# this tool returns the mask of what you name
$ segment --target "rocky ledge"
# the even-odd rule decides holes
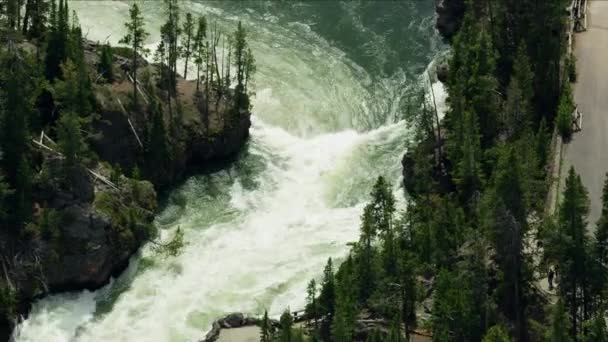
[[[251,124],[249,110],[235,109],[236,95],[233,89],[221,89],[211,86],[206,90],[202,81],[197,87],[197,82],[178,77],[176,94],[171,100],[167,100],[167,92],[158,87],[159,82],[158,65],[150,65],[141,59],[139,72],[141,81],[138,90],[140,107],[137,111],[129,110],[126,104],[132,102],[133,84],[127,74],[130,70],[128,59],[117,57],[119,62],[114,68],[127,73],[117,73],[113,83],[97,85],[96,97],[100,106],[99,117],[94,124],[95,131],[100,133],[90,141],[92,146],[101,159],[128,172],[138,166],[142,177],[149,180],[159,189],[164,189],[173,184],[189,170],[207,166],[212,163],[226,161],[242,149],[248,138]],[[164,146],[155,139],[159,131],[154,128],[154,116],[157,111],[161,111],[167,140]],[[87,55],[93,65],[97,63],[98,55],[94,52]],[[164,148],[167,156],[158,156],[159,150]],[[96,49],[95,45],[91,44],[90,49]]]
[[[0,275],[6,280],[17,306],[16,312],[0,315],[0,340],[7,340],[19,316],[27,315],[34,300],[54,292],[99,288],[127,267],[130,257],[155,234],[152,224],[157,203],[155,189],[168,188],[190,170],[229,159],[242,149],[247,140],[251,123],[249,110],[234,110],[235,94],[232,89],[205,89],[194,81],[178,78],[176,95],[167,101],[167,93],[159,87],[158,67],[140,60],[142,80],[139,89],[139,106],[136,110],[132,104],[133,84],[129,76],[130,67],[128,58],[115,55],[115,79],[111,82],[99,82],[94,85],[96,105],[89,143],[96,156],[90,163],[73,167],[67,172],[64,158],[53,149],[54,143],[50,138],[40,138],[45,147],[37,153],[38,166],[33,197],[34,224],[25,229],[25,237],[16,238],[0,228]],[[93,71],[99,60],[98,45],[86,42],[85,57],[92,70],[91,79],[99,79]],[[228,318],[223,325],[236,322]]]
[[[220,334],[223,329],[230,329],[247,327],[252,326],[257,326],[261,323],[259,318],[245,316],[243,313],[231,313],[222,318],[218,319],[213,322],[211,329],[206,335],[204,339],[199,342],[214,342],[218,341]],[[271,324],[275,329],[279,327],[279,322],[275,320],[270,320]]]

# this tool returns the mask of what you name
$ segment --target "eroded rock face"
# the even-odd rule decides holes
[[[436,0],[436,9],[437,17],[436,26],[441,35],[445,38],[449,40],[453,37],[460,27],[465,10],[465,5],[464,0]]]
[[[115,100],[130,93],[130,88],[114,84],[105,97],[100,97],[101,108],[99,118],[94,124],[95,131],[99,133],[91,141],[91,145],[100,158],[115,166],[120,166],[123,171],[132,170],[135,165],[139,164],[143,177],[152,181],[157,188],[164,189],[179,179],[190,169],[208,166],[213,163],[226,161],[242,149],[248,139],[251,115],[248,111],[239,113],[236,118],[231,106],[234,94],[232,89],[218,98],[215,89],[211,95],[209,108],[200,105],[202,94],[197,95],[195,91],[195,82],[180,79],[178,83],[181,91],[178,98],[182,112],[169,115],[169,108],[164,108],[165,128],[167,135],[167,146],[170,156],[163,165],[156,165],[152,168],[144,167],[151,152],[150,134],[153,117],[149,107],[142,105],[142,111],[136,115],[124,113]],[[139,144],[138,138],[143,144]]]
[[[67,216],[66,221],[68,222],[61,230],[61,243],[62,248],[60,252],[55,251],[52,244],[47,245],[44,251],[53,262],[45,263],[43,271],[49,291],[79,290],[84,288],[93,289],[99,288],[107,282],[111,275],[125,268],[129,257],[135,251],[132,249],[116,250],[111,242],[112,223],[109,218],[97,212],[89,205],[74,204],[64,209],[63,214]]]
[[[119,190],[94,180],[91,172],[81,165],[67,171],[62,158],[55,156],[46,156],[43,167],[45,180],[37,183],[32,192],[34,204],[34,222],[22,229],[29,236],[25,240],[0,230],[0,270],[6,271],[12,287],[19,295],[18,313],[26,315],[33,300],[47,294],[71,290],[96,289],[107,283],[112,275],[116,275],[127,267],[129,259],[148,238],[149,230],[156,204],[156,194],[150,182],[130,180],[124,177],[115,183]],[[5,332],[11,331],[15,322],[0,322],[0,340],[8,336]],[[120,212],[121,208],[130,208],[138,213]],[[108,171],[96,169],[97,174]]]

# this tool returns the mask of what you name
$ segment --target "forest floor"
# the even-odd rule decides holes
[[[574,98],[579,110],[582,114],[582,130],[575,133],[571,141],[564,145],[564,158],[562,168],[562,189],[564,185],[563,180],[572,165],[580,175],[583,183],[589,192],[590,204],[590,214],[588,220],[588,227],[593,230],[601,212],[601,200],[603,185],[608,169],[608,7],[608,1],[591,0],[587,10],[588,22],[587,31],[575,34],[574,51],[576,58],[577,80],[574,86]]]

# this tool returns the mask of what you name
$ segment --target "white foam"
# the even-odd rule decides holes
[[[358,238],[360,213],[373,182],[378,175],[385,175],[394,180],[400,176],[400,161],[408,137],[406,125],[402,120],[365,133],[353,130],[353,117],[378,108],[366,103],[369,98],[362,83],[370,82],[363,69],[353,68],[344,55],[306,29],[284,30],[274,25],[275,20],[262,20],[265,24],[259,27],[254,26],[252,44],[259,63],[250,146],[246,155],[227,171],[191,179],[175,193],[185,198],[185,204],[173,204],[159,215],[158,221],[163,223],[162,239],[169,240],[179,226],[183,230],[187,244],[177,257],[162,259],[148,245],[141,251],[140,265],[132,264],[128,272],[112,284],[96,292],[53,296],[36,303],[29,319],[23,322],[15,333],[15,340],[19,342],[47,340],[52,341],[193,341],[201,339],[215,317],[231,311],[259,313],[267,307],[274,316],[279,314],[287,307],[302,308],[306,284],[311,278],[319,276],[328,257],[343,257],[348,249],[347,243]],[[96,4],[77,8],[84,26],[91,28],[91,34],[104,31],[107,18],[92,19],[99,13],[116,18],[121,18],[115,11],[124,11],[122,4],[114,9]],[[147,1],[143,6],[145,15],[154,18],[160,17]],[[438,105],[446,98],[438,85],[436,94]],[[193,5],[193,9],[214,13],[207,7]],[[390,91],[391,81],[382,86]]]

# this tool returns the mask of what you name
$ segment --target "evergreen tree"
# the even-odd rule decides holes
[[[45,75],[47,80],[51,81],[58,77],[61,77],[61,66],[67,59],[69,55],[68,47],[69,33],[70,35],[69,24],[69,20],[67,0],[59,0],[58,8],[55,10],[55,3],[53,2],[51,10],[51,26],[48,32],[45,59]]]
[[[587,273],[589,262],[588,250],[589,246],[585,232],[587,225],[586,219],[588,214],[589,204],[586,190],[582,184],[580,177],[575,172],[572,166],[566,179],[563,200],[559,208],[558,235],[558,264],[560,272],[560,293],[564,299],[564,303],[570,314],[571,326],[571,336],[577,336],[581,329],[583,320],[588,316],[589,302],[589,286]]]
[[[31,213],[31,190],[32,176],[31,172],[30,139],[29,125],[34,113],[34,100],[39,92],[38,79],[34,73],[36,69],[33,64],[23,52],[12,47],[5,51],[0,52],[0,100],[0,148],[2,152],[2,157],[0,161],[7,182],[14,191],[8,200],[10,216],[8,221],[19,230],[30,217]]]
[[[480,137],[478,130],[477,117],[475,113],[468,111],[464,115],[464,135],[461,147],[461,153],[462,157],[457,166],[456,179],[462,198],[465,202],[473,199],[476,194],[481,188],[482,184],[481,164],[481,156]]]
[[[234,43],[234,64],[236,71],[237,84],[235,88],[236,96],[236,100],[235,109],[238,115],[243,110],[249,110],[249,100],[247,94],[247,84],[252,76],[255,72],[255,60],[247,41],[247,33],[240,21],[234,33],[232,39]]]
[[[347,271],[345,271],[342,278],[338,283],[337,289],[335,317],[333,317],[331,328],[331,340],[334,342],[349,342],[353,341],[355,320],[356,320],[356,305],[354,295],[352,289],[352,275]]]
[[[377,225],[374,219],[373,206],[371,203],[364,208],[364,213],[362,217],[360,240],[357,246],[356,251],[359,292],[358,298],[360,302],[365,302],[373,292],[375,290],[376,282],[376,271],[374,265],[375,251],[371,244],[374,240],[377,233]]]
[[[169,167],[169,148],[162,107],[161,103],[153,96],[151,99],[150,107],[152,111],[152,121],[149,128],[148,141],[146,144],[145,157],[148,172],[151,179],[155,180],[162,176],[162,172]]]
[[[194,34],[194,29],[195,24],[191,13],[187,13],[185,22],[184,22],[182,30],[183,34],[182,41],[182,49],[183,47],[182,55],[185,59],[184,72],[184,78],[187,78],[188,64],[190,58],[193,53],[193,39],[195,39]]]
[[[417,266],[414,255],[409,250],[402,250],[399,258],[398,267],[398,277],[400,297],[400,315],[404,324],[403,324],[407,342],[409,339],[409,328],[415,324],[416,320],[417,284],[416,276]]]
[[[15,30],[19,28],[21,6],[19,0],[7,0],[6,5],[5,3],[6,9],[5,11],[6,15],[8,24],[8,28]]]
[[[560,298],[556,304],[555,304],[553,309],[552,316],[550,331],[548,333],[548,342],[569,342],[573,341],[568,331],[568,327],[569,323],[565,310],[564,305]]]
[[[206,56],[207,52],[206,48],[207,26],[206,17],[202,16],[198,18],[198,24],[196,34],[194,40],[193,55],[194,53],[194,60],[197,67],[197,91],[199,90],[201,73],[201,70],[207,57]]]
[[[329,258],[324,270],[323,275],[322,287],[319,299],[319,304],[325,313],[329,315],[330,319],[333,315],[335,311],[335,303],[336,299],[334,274],[332,260],[333,259]]]
[[[317,294],[316,283],[313,278],[309,283],[307,287],[307,299],[306,312],[308,317],[313,317],[315,325],[315,330],[318,329],[318,322],[319,312],[317,298]]]
[[[176,96],[177,78],[177,61],[179,57],[179,48],[178,44],[181,31],[179,24],[179,4],[177,0],[164,0],[165,8],[167,17],[167,21],[161,27],[161,37],[165,44],[168,76],[167,83],[168,81],[168,88],[170,96],[174,97]]]
[[[543,171],[546,167],[548,158],[549,150],[549,144],[551,140],[551,134],[548,129],[546,120],[543,117],[540,122],[538,130],[535,137],[535,148],[537,156],[538,164],[538,169]]]
[[[280,316],[280,325],[279,342],[295,342],[294,338],[293,325],[293,318],[288,309]]]
[[[467,304],[467,290],[461,282],[458,286],[453,286],[454,283],[458,283],[458,278],[455,272],[450,272],[442,268],[436,279],[436,286],[434,292],[434,298],[432,311],[431,324],[434,342],[462,341],[466,341],[468,336],[470,320],[470,308]]]
[[[559,106],[557,110],[556,125],[562,138],[569,139],[572,133],[572,123],[574,118],[572,114],[574,110],[574,106],[572,98],[572,92],[570,84],[567,81],[564,86],[561,94],[559,100]]]
[[[524,299],[524,294],[528,284],[530,275],[528,274],[523,245],[524,238],[527,228],[527,211],[524,194],[519,160],[514,149],[508,148],[501,154],[496,172],[495,187],[496,196],[489,203],[492,208],[489,213],[490,229],[490,237],[497,254],[497,260],[501,276],[501,280],[498,291],[501,310],[508,319],[514,322],[515,328],[514,334],[518,340],[526,340],[527,332],[525,326],[526,321],[525,314],[526,303]]]
[[[149,34],[145,31],[144,24],[144,20],[137,3],[134,3],[129,11],[130,21],[126,22],[125,26],[127,30],[127,34],[120,40],[120,43],[125,44],[129,44],[132,50],[133,91],[134,102],[137,106],[138,101],[137,80],[138,61],[139,55],[145,56],[150,52],[144,47],[144,43]]]
[[[263,320],[262,318],[261,325],[260,342],[272,342],[272,334],[271,330],[272,330],[271,324],[269,319],[267,310],[265,310]]]
[[[74,112],[86,122],[90,121],[93,108],[92,100],[93,94],[87,70],[82,61],[80,65],[75,65],[70,58],[61,67],[63,76],[63,80],[57,80],[52,88],[53,98],[61,112]]]
[[[462,210],[453,204],[451,200],[447,199],[438,199],[439,203],[434,208],[435,214],[430,223],[430,229],[432,244],[432,258],[435,265],[439,267],[450,267],[458,249],[462,244],[464,237],[465,218]]]
[[[110,45],[106,43],[102,46],[100,60],[98,64],[97,69],[100,75],[101,75],[110,83],[114,82],[113,60],[114,60],[113,53],[112,49]]]
[[[81,133],[81,123],[78,115],[74,112],[69,111],[62,114],[58,122],[57,126],[58,146],[65,159],[64,165],[66,169],[66,174],[69,180],[72,171],[76,168],[85,152],[85,143]]]
[[[45,32],[46,24],[47,19],[50,8],[48,0],[26,0],[25,11],[23,19],[23,33],[30,38],[41,38]]]
[[[602,208],[600,217],[597,223],[597,227],[595,231],[592,252],[593,261],[596,268],[592,274],[595,299],[600,308],[605,304],[605,292],[608,287],[608,270],[606,269],[608,266],[608,175],[607,173],[603,188],[602,201]]]

